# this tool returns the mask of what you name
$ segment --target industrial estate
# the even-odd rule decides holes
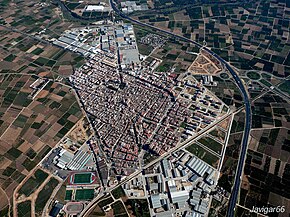
[[[65,0],[19,1],[5,0],[0,3],[0,216],[7,217],[209,217],[258,216],[285,217],[290,215],[290,90],[290,2],[283,0],[234,1],[152,0],[145,1],[101,0],[91,1]]]

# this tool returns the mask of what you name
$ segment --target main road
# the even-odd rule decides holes
[[[110,0],[111,7],[119,16],[125,19],[137,24],[141,26],[148,27],[155,30],[168,34],[176,38],[193,44],[199,48],[201,48],[206,51],[220,61],[224,66],[231,74],[242,94],[244,99],[246,116],[245,114],[245,121],[244,132],[242,141],[241,146],[240,158],[239,159],[235,177],[235,180],[230,199],[229,203],[227,216],[230,217],[234,216],[235,208],[237,201],[238,196],[241,182],[241,178],[243,171],[248,144],[250,131],[251,127],[251,107],[249,98],[245,87],[242,81],[232,67],[226,61],[216,54],[211,50],[192,40],[187,38],[159,28],[146,23],[143,23],[128,16],[122,13],[115,4],[113,0]]]

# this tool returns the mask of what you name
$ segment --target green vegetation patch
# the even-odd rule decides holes
[[[19,194],[23,194],[28,197],[28,196],[36,190],[43,182],[48,176],[48,174],[43,171],[39,169],[34,173],[34,178],[33,176],[29,178],[19,190]]]
[[[171,62],[165,62],[165,61],[161,63],[162,64],[158,66],[156,70],[160,72],[165,72],[169,71],[174,64]]]
[[[5,58],[3,59],[8,62],[11,62],[17,57],[13,54],[11,54]]]
[[[221,154],[222,148],[223,147],[220,143],[213,139],[209,137],[206,137],[199,139],[198,142],[206,146],[215,152],[219,154]]]
[[[31,128],[35,129],[39,129],[44,123],[44,121],[40,122],[41,123],[37,122],[34,122],[31,126]]]
[[[23,161],[23,166],[29,171],[33,169],[37,164],[35,161],[31,161],[31,160],[27,158],[28,159],[25,159],[24,163]]]
[[[58,109],[61,105],[62,104],[54,101],[49,105],[49,108],[54,109]]]
[[[65,91],[60,91],[56,94],[63,97],[65,96],[67,92]]]
[[[31,203],[30,201],[26,201],[24,202],[23,202],[17,205],[17,209],[18,217],[30,217],[31,215]]]
[[[15,158],[17,158],[23,153],[21,151],[14,147],[13,147],[7,151],[8,154]]]
[[[101,200],[98,204],[101,208],[107,205],[112,203],[114,201],[112,197],[108,197],[108,198]]]
[[[41,57],[40,57],[34,61],[34,63],[40,66],[41,66],[45,65],[48,61],[48,59]]]
[[[16,169],[11,167],[7,167],[3,172],[2,175],[7,176],[7,177],[11,176]]]
[[[260,82],[266,86],[269,87],[273,86],[272,85],[271,83],[264,79],[263,78]]]
[[[26,154],[30,159],[34,159],[37,154],[32,148],[29,148],[29,149]]]
[[[122,202],[121,201],[117,201],[110,206],[112,207],[114,214],[114,216],[120,216],[120,215],[124,216],[128,216],[125,208]]]
[[[247,73],[247,77],[253,80],[259,80],[261,78],[260,74],[254,71],[251,71]]]
[[[18,127],[23,128],[28,119],[29,118],[25,116],[20,114],[13,123],[14,126]]]
[[[289,94],[290,96],[290,80],[286,80],[286,81],[278,86],[279,89],[284,92]]]
[[[51,178],[49,181],[39,193],[37,198],[35,202],[35,209],[36,213],[41,214],[46,204],[52,193],[58,184],[59,183],[55,178]]]
[[[112,191],[112,195],[113,195],[115,199],[119,199],[120,197],[124,197],[125,195],[124,191],[120,185],[119,187],[115,189]]]
[[[32,51],[31,53],[37,55],[41,54],[44,50],[40,48],[37,47],[37,48]]]

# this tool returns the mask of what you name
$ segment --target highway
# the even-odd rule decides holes
[[[199,48],[201,48],[206,51],[220,61],[224,66],[231,74],[242,94],[244,99],[246,116],[245,114],[245,121],[244,132],[242,141],[241,146],[240,158],[239,159],[235,177],[235,180],[230,199],[229,203],[227,216],[230,217],[234,216],[235,208],[237,201],[238,196],[241,182],[241,178],[243,171],[245,159],[247,151],[249,137],[251,126],[251,107],[250,102],[247,91],[242,81],[237,74],[230,65],[226,61],[209,49],[194,41],[190,39],[156,27],[149,24],[143,23],[137,20],[131,18],[124,14],[118,9],[113,0],[110,0],[111,7],[119,16],[125,19],[137,24],[141,26],[148,27],[155,30],[168,34],[174,37],[185,41],[193,44]]]

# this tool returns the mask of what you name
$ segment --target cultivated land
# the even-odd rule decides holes
[[[287,41],[287,36],[289,32],[289,6],[287,1],[282,2],[276,1],[258,1],[246,3],[241,1],[237,1],[231,4],[207,4],[201,5],[198,3],[189,3],[185,6],[182,4],[175,1],[154,1],[154,9],[140,12],[136,11],[129,15],[143,22],[151,24],[162,29],[167,30],[197,41],[201,43],[206,42],[207,47],[212,47],[214,51],[226,60],[227,60],[240,69],[249,69],[262,70],[271,73],[280,77],[287,77],[289,74],[290,61],[289,50],[289,41]]]
[[[198,213],[204,216],[227,216],[233,212],[237,216],[257,215],[249,212],[254,207],[285,206],[285,212],[273,216],[288,216],[290,212],[290,158],[289,91],[290,57],[289,50],[290,6],[288,1],[270,0],[249,2],[221,0],[213,2],[162,0],[113,1],[103,0],[86,1],[65,0],[23,1],[17,2],[6,0],[0,3],[0,216],[48,216],[51,211],[59,209],[61,215],[82,216],[184,216],[188,217]],[[249,128],[249,141],[246,145],[245,132]]]

